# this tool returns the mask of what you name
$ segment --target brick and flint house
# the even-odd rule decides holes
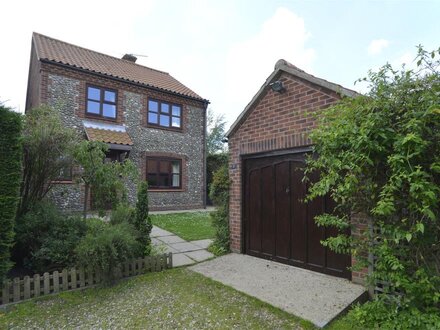
[[[39,34],[34,32],[32,39],[26,106],[26,111],[45,103],[60,112],[62,121],[66,127],[74,127],[85,139],[106,142],[109,148],[107,157],[113,161],[122,160],[128,157],[138,166],[140,179],[149,180],[150,190],[150,209],[182,209],[201,208],[205,206],[206,193],[205,184],[206,176],[205,151],[206,109],[209,102],[167,73],[137,64],[134,55],[126,55],[121,59],[113,57]],[[50,197],[62,209],[69,211],[78,211],[82,209],[84,186],[75,183],[75,169],[72,174],[68,174],[51,190]],[[128,184],[130,201],[134,202],[136,198],[136,188],[134,184]]]
[[[356,92],[307,73],[284,60],[280,60],[275,64],[275,69],[233,124],[227,133],[230,155],[229,161],[230,189],[230,211],[229,216],[231,251],[238,252],[273,260],[362,283],[366,269],[361,272],[352,271],[348,268],[357,261],[351,256],[337,253],[325,248],[320,241],[336,234],[334,229],[319,227],[314,223],[314,217],[319,214],[331,211],[335,203],[328,197],[317,198],[309,203],[303,203],[309,184],[303,180],[306,155],[312,151],[313,142],[309,137],[309,133],[317,124],[316,116],[326,108],[344,97],[357,97]],[[352,215],[352,219],[357,221],[350,235],[358,235],[367,228],[364,220],[358,215]]]

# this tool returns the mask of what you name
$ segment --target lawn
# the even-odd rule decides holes
[[[124,281],[112,287],[90,289],[82,291],[68,292],[16,305],[5,312],[0,312],[0,329],[59,328],[103,329],[114,328],[126,328],[173,329],[177,328],[198,329],[228,329],[232,328],[249,329],[313,329],[311,324],[253,298],[189,270],[180,268],[157,273],[152,273]]]
[[[185,213],[161,214],[151,215],[152,223],[157,226],[173,233],[188,241],[214,238],[215,234],[215,230],[208,212],[188,212]]]

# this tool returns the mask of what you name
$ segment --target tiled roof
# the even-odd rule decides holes
[[[103,129],[93,128],[89,127],[85,127],[86,134],[88,138],[88,140],[93,141],[98,141],[115,144],[126,145],[132,146],[133,142],[127,132],[123,131],[118,131]]]
[[[84,48],[33,32],[33,40],[39,60],[46,60],[97,73],[156,88],[186,96],[204,101],[204,99],[174,78],[168,73],[143,66],[132,62],[107,55]]]

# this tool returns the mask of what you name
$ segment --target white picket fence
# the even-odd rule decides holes
[[[47,272],[42,275],[36,273],[33,277],[27,276],[20,278],[17,277],[11,280],[4,280],[0,300],[0,305],[5,305],[11,303],[15,303],[45,295],[95,286],[103,282],[104,278],[100,272],[92,269],[83,268],[77,269],[73,268],[69,270],[65,269],[60,272],[56,271],[49,273]],[[119,279],[134,276],[149,272],[157,272],[165,269],[172,268],[172,253],[155,256],[150,256],[126,262],[114,270],[113,279]]]

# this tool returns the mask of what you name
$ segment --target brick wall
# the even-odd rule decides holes
[[[337,93],[286,73],[282,73],[279,77],[273,79],[282,81],[286,91],[280,94],[272,91],[268,86],[263,92],[244,117],[236,130],[229,137],[229,147],[230,153],[229,172],[231,180],[230,197],[230,229],[231,249],[235,252],[243,252],[242,213],[242,156],[278,150],[285,150],[309,146],[313,143],[308,136],[311,129],[317,125],[316,115],[323,109],[336,102],[340,97]],[[352,273],[353,282],[363,283],[367,269]],[[366,228],[365,219],[358,217],[357,221],[358,225],[352,235],[358,235]],[[353,257],[352,264],[357,261]]]
[[[284,73],[277,79],[283,82],[286,91],[282,94],[273,91],[268,87],[243,119],[242,123],[239,127],[229,138],[230,162],[230,177],[232,182],[230,192],[230,215],[231,249],[236,252],[242,252],[242,228],[241,224],[242,214],[241,204],[242,194],[242,176],[241,169],[242,165],[241,156],[251,154],[312,145],[307,133],[316,125],[315,114],[339,99],[338,95],[334,92],[312,84],[299,78],[294,77],[289,74]]]

